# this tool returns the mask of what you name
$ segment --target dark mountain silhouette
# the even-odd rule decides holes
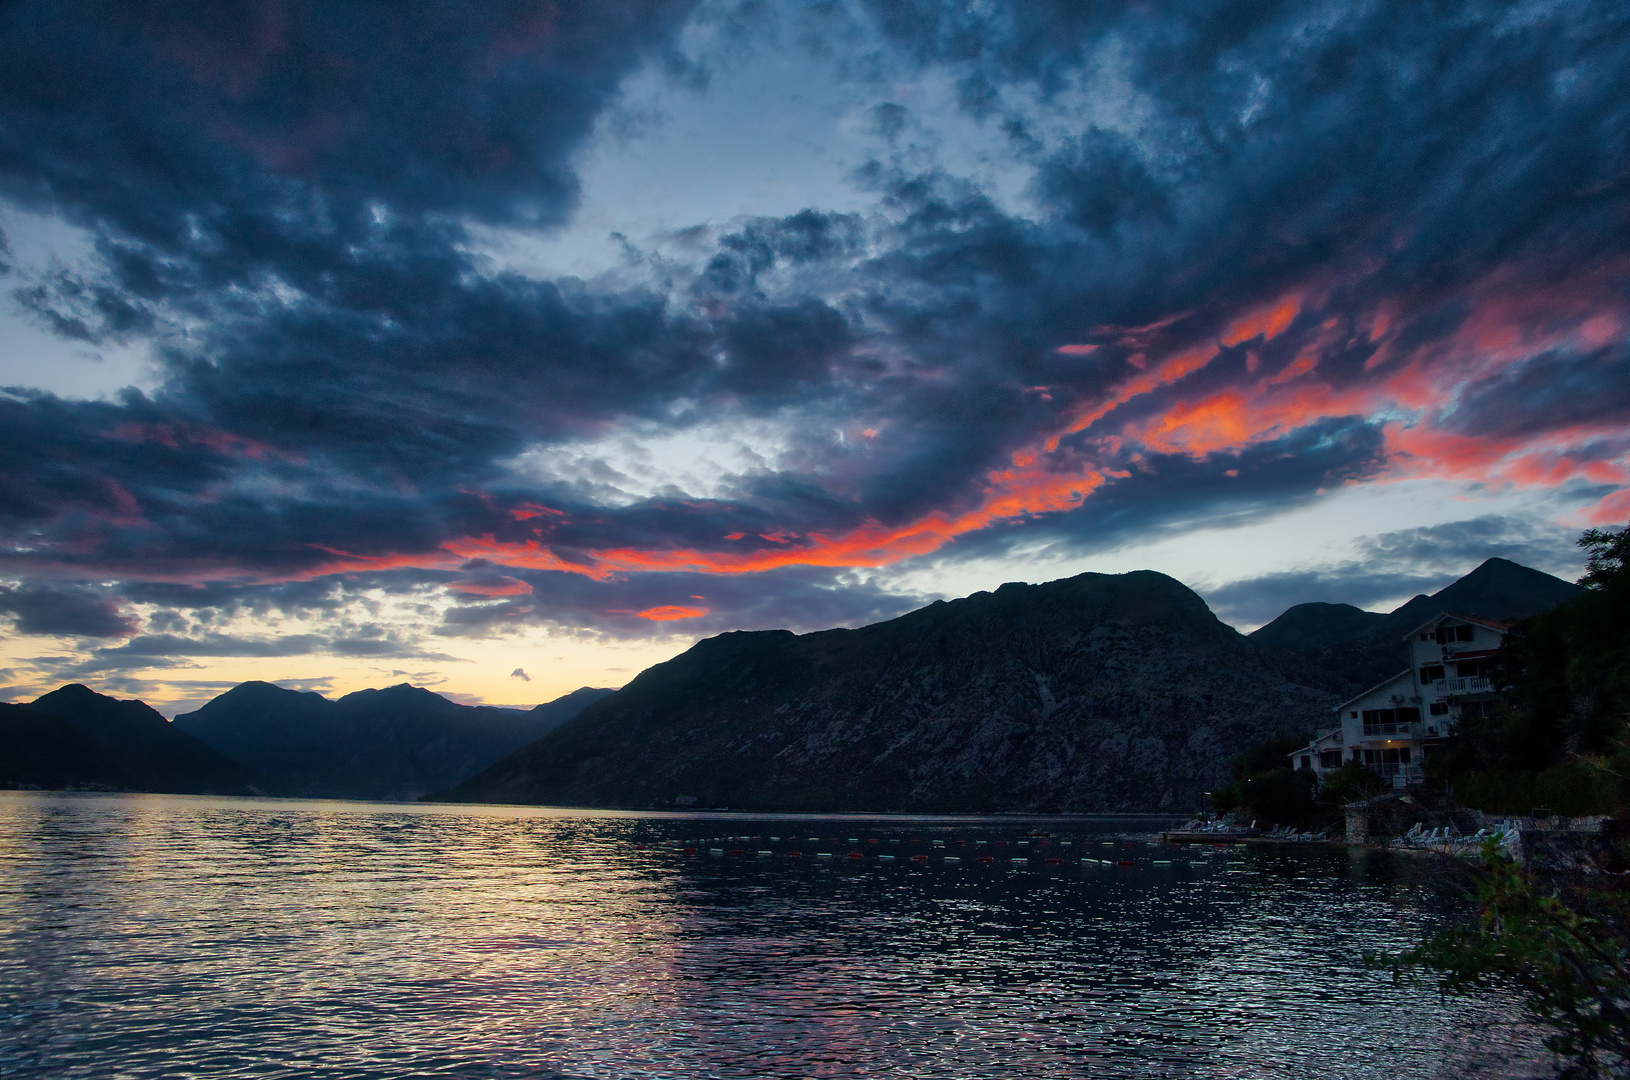
[[[137,781],[121,767],[111,750],[70,723],[19,704],[0,704],[0,789],[93,790],[136,790]]]
[[[1369,612],[1344,604],[1309,603],[1294,606],[1249,636],[1280,659],[1288,676],[1301,683],[1323,687],[1346,697],[1384,680],[1408,665],[1402,637],[1424,622],[1446,612],[1503,621],[1526,617],[1556,606],[1581,592],[1578,586],[1551,575],[1501,558],[1490,558],[1464,577],[1432,595],[1418,595],[1388,614]]]
[[[1228,778],[1230,760],[1247,745],[1277,731],[1306,732],[1325,714],[1330,696],[1284,680],[1260,648],[1218,620],[1194,592],[1165,575],[1144,571],[1122,575],[1087,574],[1043,585],[1010,584],[857,630],[737,632],[707,639],[670,662],[654,666],[559,729],[438,797],[451,800],[645,807],[693,797],[698,805],[790,810],[1078,811],[1188,809],[1197,805],[1200,792]]]
[[[140,701],[115,699],[74,683],[47,694],[21,708],[42,719],[36,723],[19,714],[14,716],[14,733],[40,762],[56,762],[46,771],[56,779],[30,781],[33,787],[94,786],[167,793],[265,795],[269,785],[252,771],[233,761],[166,721],[164,717]]]
[[[583,707],[613,691],[584,688],[528,711],[458,704],[432,692],[405,684],[356,692],[335,700],[258,681],[233,688],[195,711],[175,717],[177,725],[220,751],[252,765],[288,794],[311,797],[390,799],[413,799],[461,780],[565,722]]]

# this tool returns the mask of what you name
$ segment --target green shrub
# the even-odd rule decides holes
[[[1570,1063],[1561,1076],[1583,1079],[1624,1075],[1630,1070],[1630,907],[1624,894],[1597,888],[1565,896],[1547,888],[1504,855],[1492,840],[1483,849],[1484,868],[1478,876],[1475,900],[1478,917],[1475,924],[1452,927],[1429,937],[1412,950],[1386,957],[1367,956],[1368,962],[1391,968],[1396,978],[1406,978],[1421,970],[1437,972],[1440,990],[1454,995],[1514,984],[1523,992],[1528,1012],[1549,1031],[1545,1045]]]

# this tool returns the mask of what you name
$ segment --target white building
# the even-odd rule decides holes
[[[1494,695],[1488,674],[1489,657],[1498,649],[1509,624],[1478,617],[1443,613],[1407,634],[1411,667],[1337,707],[1337,726],[1318,735],[1309,745],[1290,754],[1292,768],[1310,768],[1321,777],[1349,762],[1358,762],[1401,788],[1422,781],[1421,761],[1455,730],[1461,719],[1469,715],[1483,715]]]

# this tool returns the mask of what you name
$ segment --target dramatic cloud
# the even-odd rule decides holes
[[[804,628],[888,617],[921,600],[882,573],[920,559],[996,558],[1039,545],[1088,553],[1166,531],[1281,514],[1345,485],[1440,480],[1470,492],[1536,491],[1568,504],[1569,523],[1522,542],[1494,529],[1387,542],[1545,563],[1569,528],[1630,517],[1630,16],[1621,7],[1293,3],[1232,8],[862,2],[772,12],[726,4],[248,5],[206,17],[157,4],[93,5],[33,0],[0,13],[0,199],[87,235],[91,257],[12,272],[14,307],[62,338],[148,344],[162,371],[151,390],[80,401],[19,387],[0,394],[0,575],[18,583],[0,598],[20,633],[132,638],[81,662],[233,655],[422,655],[424,636],[486,638],[544,625],[627,639],[776,624]],[[683,229],[618,235],[619,261],[585,277],[529,271],[504,253],[573,223],[587,151],[633,123],[622,90],[642,78],[703,101],[771,42],[844,97],[842,128],[863,152],[827,205],[755,217],[721,207]],[[1299,599],[1379,600],[1441,568],[1398,548],[1228,586],[1211,598],[1245,621]],[[230,622],[257,612],[319,623],[259,637]],[[415,615],[356,634],[382,596]]]
[[[56,588],[34,585],[0,588],[0,611],[13,616],[15,631],[25,634],[103,638],[127,637],[136,632],[137,621],[121,613],[115,600],[104,593],[87,588]]]

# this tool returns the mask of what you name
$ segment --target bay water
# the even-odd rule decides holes
[[[476,1078],[1087,1077],[1411,1078],[1535,1074],[1545,1063],[1510,996],[1444,1000],[1430,984],[1401,984],[1363,964],[1365,950],[1401,949],[1447,917],[1457,903],[1430,862],[1334,848],[1273,850],[1159,845],[1160,819],[897,818],[665,814],[138,795],[0,792],[0,1077]]]

